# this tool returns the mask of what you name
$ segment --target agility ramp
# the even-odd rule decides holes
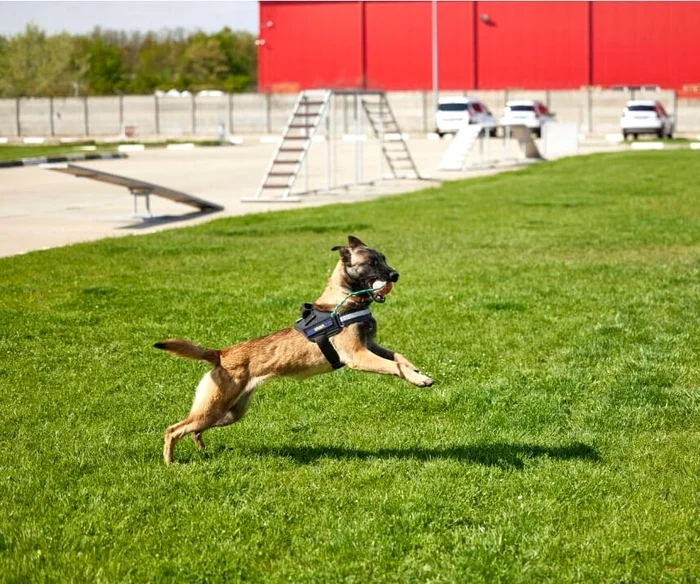
[[[493,127],[486,127],[482,125],[465,123],[460,128],[451,142],[439,165],[439,170],[447,170],[460,171],[467,169],[475,169],[525,161],[544,160],[538,148],[529,129],[525,125],[502,126],[504,135],[500,138],[491,136],[489,131]]]
[[[386,179],[422,179],[384,91],[340,91],[323,89],[302,91],[297,98],[279,144],[255,196],[243,199],[244,202],[300,202],[300,196],[318,192],[330,192],[337,189],[376,184]],[[310,176],[314,171],[309,169],[309,156],[312,146],[316,142],[325,142],[325,170],[315,176],[315,185],[311,186]],[[353,116],[351,124],[352,132],[345,131],[340,140],[337,129],[338,119],[336,104],[337,98],[343,98],[345,107],[344,114]],[[373,145],[365,133],[365,127],[369,128],[378,146],[374,155],[370,154],[378,167],[375,178],[367,180],[365,155]],[[354,175],[339,181],[336,160],[354,158]],[[293,190],[299,178],[304,178],[303,186],[294,193]],[[351,108],[346,107],[349,99]]]
[[[155,195],[179,203],[197,208],[203,213],[208,213],[224,210],[223,206],[203,200],[188,194],[166,187],[131,178],[104,172],[68,163],[42,164],[42,168],[72,175],[78,177],[90,179],[127,188],[133,197],[133,204],[134,218],[154,219],[150,206],[150,196]],[[145,217],[138,214],[138,199],[144,200],[147,215]]]

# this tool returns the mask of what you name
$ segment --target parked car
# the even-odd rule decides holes
[[[632,100],[627,102],[620,121],[620,125],[624,139],[631,135],[634,138],[641,134],[652,134],[662,138],[672,138],[674,130],[674,120],[665,110],[663,106],[660,102],[652,100]]]
[[[489,128],[490,135],[495,135],[497,125],[497,121],[484,103],[477,99],[466,97],[447,97],[439,99],[436,114],[436,132],[441,137],[448,133],[456,133],[467,119],[469,124],[481,124]]]
[[[500,121],[502,126],[523,125],[528,127],[537,137],[541,136],[542,127],[547,123],[555,121],[554,114],[549,112],[546,106],[539,101],[533,100],[508,100],[505,106],[503,116]]]

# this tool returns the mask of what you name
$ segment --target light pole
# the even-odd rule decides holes
[[[438,67],[439,63],[438,52],[438,0],[431,0],[431,21],[432,53],[432,87],[433,91],[434,107],[437,108],[439,92],[439,87]]]

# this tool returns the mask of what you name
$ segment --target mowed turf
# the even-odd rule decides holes
[[[116,239],[0,259],[0,581],[10,582],[697,582],[700,578],[700,342],[698,333],[700,254],[699,152],[628,152],[580,157],[372,202],[238,217],[152,235]],[[294,324],[300,304],[318,296],[348,233],[382,250],[402,276],[385,304],[374,307],[380,343],[405,354],[435,379],[433,388],[418,389],[398,379],[344,370],[304,381],[276,380],[260,388],[243,423],[205,433],[208,450],[200,454],[189,439],[177,443],[172,467],[162,465],[163,429],[187,415],[196,384],[208,365],[176,359],[151,347],[154,342],[177,335],[211,347],[222,347]]]

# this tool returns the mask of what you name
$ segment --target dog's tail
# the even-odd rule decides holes
[[[169,339],[155,344],[153,347],[167,351],[179,357],[196,360],[200,360],[208,362],[214,366],[220,365],[220,356],[219,351],[205,348],[199,346],[187,341],[178,339]]]

